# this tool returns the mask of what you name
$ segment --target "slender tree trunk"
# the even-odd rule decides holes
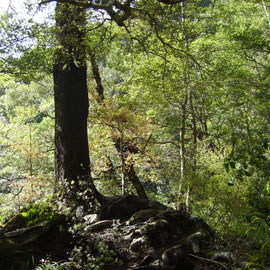
[[[118,152],[121,156],[122,165],[126,176],[127,176],[130,183],[132,183],[132,184],[136,191],[138,195],[139,196],[146,199],[148,198],[146,193],[135,171],[133,162],[132,161],[126,162],[127,156],[128,158],[129,153],[134,154],[135,149],[132,149],[131,144],[131,143],[127,141],[122,141],[121,143],[120,139],[116,140],[113,141]]]
[[[119,155],[121,160],[121,176],[122,190],[122,194],[125,194],[127,185],[126,180],[126,176],[127,176],[130,183],[132,183],[132,184],[136,191],[138,195],[139,196],[146,199],[148,198],[146,193],[135,171],[133,162],[126,164],[126,157],[128,156],[128,152],[132,153],[132,147],[130,143],[131,142],[125,141],[123,139],[123,135],[122,137],[114,139],[114,144]],[[90,55],[91,61],[92,70],[97,87],[96,88],[98,95],[98,102],[101,103],[104,99],[104,90],[101,79],[98,66],[96,62],[96,58],[94,53],[92,51]]]
[[[32,149],[32,130],[31,123],[29,123],[29,173],[32,178],[33,174],[33,164]]]
[[[76,194],[80,189],[81,184],[86,183],[91,179],[90,172],[90,164],[87,131],[88,103],[88,93],[86,81],[85,39],[85,11],[81,8],[58,2],[56,6],[56,14],[57,36],[58,48],[55,54],[53,74],[54,80],[55,116],[55,176],[58,183],[62,183],[65,194],[69,197],[76,200]]]
[[[195,113],[193,103],[193,94],[191,89],[189,89],[189,94],[188,92],[189,100],[189,106],[191,115],[192,127],[193,146],[193,154],[192,152],[193,158],[193,168],[195,171],[196,165],[196,161],[197,143],[197,137],[198,139],[197,129]]]
[[[125,155],[123,147],[123,134],[121,134],[121,137],[119,139],[119,147],[117,149],[120,156],[121,164],[121,194],[124,195],[126,194],[127,190],[127,181],[125,175],[126,175],[125,162]]]
[[[144,189],[138,177],[136,171],[135,173],[134,164],[132,163],[127,165],[126,164],[126,169],[128,178],[130,182],[131,182],[137,193],[141,198],[145,198],[146,199],[148,198]]]
[[[30,122],[29,125],[29,172],[31,179],[33,175],[33,161],[32,146],[32,127]],[[33,183],[31,183],[31,191],[33,194],[34,189],[33,191]]]
[[[200,112],[200,120],[202,133],[200,137],[198,138],[202,139],[205,135],[207,138],[208,134],[207,119],[207,115],[205,105],[205,99],[204,95],[202,95]]]
[[[186,123],[186,116],[187,98],[188,100],[187,94],[186,94],[183,101],[181,106],[182,110],[181,122],[181,126],[179,134],[180,146],[180,176],[179,193],[178,198],[179,196],[179,208],[181,208],[181,204],[183,201],[182,192],[183,194],[182,188],[183,190],[183,184],[185,180],[186,170],[186,154],[185,143]]]
[[[265,0],[262,0],[262,2],[264,9],[267,21],[270,27],[270,16],[268,12],[267,7],[264,1]]]
[[[187,59],[184,68],[184,83],[186,88],[184,91],[185,91],[182,102],[181,107],[181,114],[182,112],[181,121],[181,125],[179,134],[180,146],[180,177],[179,192],[178,196],[179,204],[179,209],[181,210],[183,203],[184,205],[183,198],[183,183],[185,182],[186,170],[186,153],[185,144],[186,122],[187,106],[188,100],[188,92],[189,91],[185,90],[189,88],[188,84],[189,82],[189,77],[187,63]],[[185,24],[185,20],[184,3],[181,3],[181,13],[182,17],[181,22],[182,20],[182,29],[185,41],[184,48],[187,52],[188,50],[188,42],[186,34]]]
[[[96,82],[97,87],[96,88],[98,95],[98,102],[101,103],[104,99],[104,89],[102,84],[101,77],[100,75],[98,66],[96,60],[95,54],[94,52],[90,52],[90,58],[92,69],[93,75]]]

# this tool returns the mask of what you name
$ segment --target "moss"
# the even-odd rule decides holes
[[[30,204],[23,208],[20,213],[18,213],[9,220],[3,227],[6,232],[14,231],[18,229],[29,227],[36,225],[44,221],[49,221],[55,218],[58,214],[58,213],[49,202],[41,202],[40,203]]]
[[[37,224],[44,221],[48,221],[52,220],[56,215],[57,217],[57,211],[47,202],[42,202],[38,204],[34,204],[26,206],[25,210],[26,211],[22,212],[22,217],[23,215],[26,225],[26,227],[29,227]]]
[[[19,213],[14,216],[4,225],[4,229],[7,231],[11,231],[16,230],[20,228],[22,228],[26,226],[27,222],[25,218],[22,213]]]

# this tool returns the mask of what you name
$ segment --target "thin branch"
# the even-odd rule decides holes
[[[222,267],[227,270],[229,270],[225,265],[219,262],[209,259],[202,257],[197,256],[192,254],[188,254],[189,257],[193,257],[193,258],[197,259],[211,263],[218,265]]]
[[[152,141],[148,143],[153,144],[158,145],[156,144],[162,145],[169,144],[173,145],[178,148],[180,148],[180,146],[176,143],[173,141]]]
[[[150,141],[152,137],[152,131],[151,133],[146,141],[142,151],[140,152],[145,153],[146,148]]]
[[[124,21],[125,21],[131,16],[131,12],[132,10],[131,5],[134,0],[126,0],[123,4],[116,0],[101,1],[101,4],[97,4],[92,2],[93,1],[87,2],[83,2],[76,0],[42,0],[39,5],[45,4],[53,2],[63,3],[70,4],[80,7],[85,8],[92,8],[96,10],[105,10],[111,18],[111,19],[117,23],[120,27],[125,26]],[[156,1],[161,2],[164,4],[171,5],[183,2],[183,0],[158,0]],[[116,12],[115,9],[119,9]]]
[[[96,26],[92,28],[87,29],[86,33],[93,31],[103,26],[108,19],[103,19],[103,21]]]
[[[163,4],[172,5],[184,2],[184,0],[157,0],[158,2],[162,2]]]
[[[96,4],[91,2],[87,2],[87,3],[74,0],[47,0],[40,2],[39,6],[40,5],[55,2],[69,4],[84,8],[86,9],[91,8],[97,10],[105,10],[111,18],[113,20],[120,26],[124,26],[124,21],[128,19],[130,17],[131,13],[131,8],[130,6],[133,1],[134,0],[128,0],[123,4],[120,3],[114,0],[109,0],[108,2],[104,3],[105,1],[101,1],[104,2],[101,4]],[[118,11],[115,11],[114,8],[118,8]]]
[[[22,192],[24,187],[21,187],[19,191],[15,193],[16,192],[11,192],[14,196],[15,197],[16,197]]]
[[[21,180],[22,178],[23,177],[9,178],[4,176],[0,176],[0,180],[1,179],[9,181]]]

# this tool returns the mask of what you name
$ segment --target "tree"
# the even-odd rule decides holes
[[[147,199],[146,193],[136,173],[132,159],[127,160],[130,155],[138,153],[139,151],[138,147],[128,139],[124,139],[124,128],[113,124],[116,123],[110,123],[109,125],[111,128],[116,130],[115,134],[120,132],[119,136],[112,136],[112,139],[120,157],[121,161],[121,168],[122,174],[121,172],[122,184],[122,194],[124,195],[126,192],[126,175],[130,183],[134,186],[134,187],[138,195],[143,198]],[[104,88],[102,84],[99,70],[94,53],[91,53],[90,57],[91,61],[92,71],[94,78],[96,82],[96,87],[98,98],[98,103],[103,104],[100,107],[101,110],[107,110],[106,105],[104,101]],[[128,122],[128,117],[123,113],[121,122]],[[109,109],[113,109],[111,106]],[[113,110],[110,112],[113,113]],[[123,119],[126,118],[126,121]]]
[[[77,193],[80,189],[80,181],[86,181],[91,179],[89,153],[87,135],[88,98],[86,78],[85,32],[86,20],[85,8],[92,8],[98,10],[105,10],[111,18],[114,21],[120,26],[124,26],[124,21],[130,17],[132,9],[131,6],[133,1],[128,0],[123,4],[118,1],[98,4],[77,1],[59,0],[56,6],[56,24],[58,28],[57,35],[57,39],[59,43],[55,55],[54,69],[53,73],[54,77],[55,113],[55,169],[56,179],[61,180],[64,184],[64,188],[71,192],[71,197],[75,198]],[[167,4],[174,4],[182,1],[168,1],[164,0],[160,2]],[[52,2],[49,0],[42,3]]]
[[[57,3],[56,8],[56,13],[57,39],[58,45],[55,52],[53,73],[54,81],[55,115],[55,178],[64,185],[65,193],[75,199],[77,194],[80,190],[80,181],[88,181],[91,179],[90,170],[90,164],[87,133],[88,101],[88,93],[86,81],[85,32],[85,9],[80,7],[72,6],[67,4]]]
[[[1,184],[0,193],[5,194],[5,198],[4,203],[1,208],[3,212],[8,208],[20,208],[23,204],[34,201],[49,194],[53,191],[54,167],[53,159],[54,147],[54,134],[53,129],[54,125],[53,116],[54,112],[53,99],[53,90],[51,78],[46,78],[38,83],[34,82],[27,84],[17,81],[11,76],[5,75],[1,75],[0,118],[0,124],[1,128],[0,137],[0,146],[1,150],[0,159],[0,180]]]

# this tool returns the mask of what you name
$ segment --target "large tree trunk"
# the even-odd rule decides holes
[[[55,174],[56,180],[64,185],[64,190],[74,197],[80,186],[80,181],[90,180],[90,164],[87,133],[88,101],[88,93],[86,81],[85,38],[85,11],[81,8],[65,4],[57,3],[56,8],[56,14],[57,36],[58,48],[55,54],[55,60],[53,73],[54,81],[55,113]]]

